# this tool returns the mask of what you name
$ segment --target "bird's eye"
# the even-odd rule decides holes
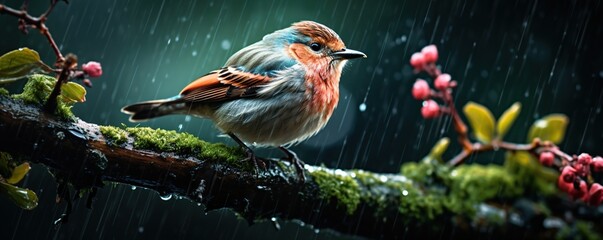
[[[320,51],[322,47],[320,44],[316,43],[312,43],[311,42],[310,47],[313,51]]]

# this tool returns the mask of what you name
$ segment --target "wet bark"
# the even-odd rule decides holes
[[[4,96],[0,96],[0,151],[21,155],[33,162],[45,165],[59,178],[70,183],[77,189],[103,186],[105,181],[127,184],[152,189],[162,194],[175,194],[187,197],[206,206],[208,210],[227,208],[241,215],[250,222],[269,220],[275,217],[279,220],[299,220],[318,229],[331,229],[341,233],[372,238],[430,238],[446,236],[465,237],[491,237],[495,235],[509,237],[552,237],[554,232],[546,231],[540,226],[504,224],[494,229],[476,229],[460,217],[445,213],[431,221],[422,222],[400,215],[396,204],[385,206],[376,206],[361,202],[356,210],[351,215],[333,199],[324,199],[316,182],[308,175],[306,182],[298,184],[294,172],[284,170],[272,161],[268,161],[267,170],[259,174],[239,169],[215,160],[201,159],[169,153],[135,149],[131,142],[117,146],[110,144],[100,133],[99,126],[79,120],[73,122],[61,120],[46,114],[38,108]],[[381,191],[386,202],[399,203],[399,193],[392,191]],[[366,187],[361,185],[362,191],[368,191]],[[555,212],[565,212],[562,207]],[[393,176],[384,174],[375,176]]]

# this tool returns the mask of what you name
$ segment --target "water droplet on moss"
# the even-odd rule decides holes
[[[169,194],[165,195],[161,195],[160,198],[165,201],[167,201],[171,199],[172,198],[172,194]]]

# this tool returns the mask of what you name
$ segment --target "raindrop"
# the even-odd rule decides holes
[[[365,105],[367,104],[363,103],[359,105],[359,109],[362,113],[363,112],[365,111],[367,106]]]
[[[272,217],[271,220],[272,223],[276,230],[280,230],[281,228],[280,224],[278,222],[276,217]]]
[[[407,196],[408,195],[408,191],[407,190],[403,190],[402,192],[403,196]]]
[[[142,226],[138,228],[138,232],[141,233],[145,232],[144,231],[144,226],[143,228]]]
[[[197,203],[197,206],[201,206],[202,204],[201,203]]]
[[[178,42],[179,40],[179,36],[176,36],[175,38],[175,42]]]
[[[183,124],[179,124],[178,126],[178,130],[181,131],[183,127]]]
[[[206,37],[206,39],[210,39],[211,38],[211,34],[207,34]]]
[[[381,176],[379,177],[380,181],[385,182],[387,181],[387,177],[385,176]]]
[[[171,42],[171,38],[169,39],[168,40],[167,44],[169,45]]]
[[[56,133],[56,135],[59,140],[63,140],[65,138],[65,134],[61,131],[60,131]]]
[[[193,58],[194,57],[197,56],[198,53],[195,49],[192,53]]]
[[[320,229],[316,228],[315,230],[314,228],[314,233],[317,234],[321,233],[320,232]]]
[[[186,117],[185,115],[185,122],[190,122],[191,121],[191,117],[187,115]]]
[[[135,186],[131,186],[131,190],[136,190],[138,188]]]
[[[172,194],[165,194],[167,195],[162,195],[160,196],[161,200],[167,201],[171,199],[172,198]]]
[[[230,41],[225,39],[225,41],[224,39],[221,43],[221,48],[224,50],[229,50],[231,47],[231,43]]]
[[[155,77],[152,78],[152,83],[156,82],[155,81]]]

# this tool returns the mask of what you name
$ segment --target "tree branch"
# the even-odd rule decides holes
[[[544,232],[529,225],[542,225],[543,216],[531,214],[524,225],[518,226],[509,221],[487,231],[481,231],[486,221],[480,219],[478,223],[439,207],[429,209],[437,197],[428,193],[425,186],[418,184],[399,174],[377,174],[358,170],[346,171],[306,165],[307,179],[305,183],[298,183],[294,169],[285,163],[267,160],[267,170],[257,174],[222,157],[197,158],[197,155],[147,149],[133,138],[141,138],[133,134],[119,138],[104,136],[100,126],[78,120],[74,122],[59,120],[37,107],[0,94],[0,150],[24,156],[32,161],[49,167],[63,188],[62,198],[68,198],[70,192],[64,190],[68,182],[77,190],[91,188],[91,195],[106,181],[128,184],[156,190],[161,195],[176,194],[205,205],[207,210],[228,208],[237,213],[251,223],[258,221],[297,219],[318,229],[333,229],[337,232],[374,238],[433,238],[444,235],[452,235],[459,237],[502,235],[510,237],[529,236],[533,238],[550,237],[551,232]],[[509,199],[501,198],[502,202],[480,203],[481,208],[507,215],[516,210],[509,209]],[[567,215],[567,203],[557,199],[552,202],[555,216]],[[231,149],[235,155],[241,153]],[[168,143],[173,148],[176,143]]]
[[[150,150],[136,149],[131,138],[119,146],[112,143],[102,135],[99,126],[81,121],[67,122],[55,119],[34,106],[26,105],[19,101],[0,94],[0,151],[27,156],[33,162],[40,163],[52,169],[55,175],[72,184],[75,189],[79,189],[102,186],[104,181],[124,183],[156,190],[162,195],[169,194],[176,194],[206,205],[207,210],[229,208],[238,213],[250,222],[274,218],[286,220],[297,219],[319,228],[330,228],[342,233],[355,234],[372,237],[396,237],[408,224],[398,212],[395,204],[382,209],[360,201],[353,215],[335,199],[325,198],[314,178],[309,178],[305,184],[298,184],[294,172],[285,165],[268,161],[267,170],[258,175],[227,164],[224,159],[203,159],[171,152],[157,152]],[[399,192],[384,186],[381,190],[382,197],[388,199],[399,199]],[[406,180],[397,175],[374,175],[392,183]],[[323,168],[306,166],[306,171],[322,171]],[[360,190],[367,191],[367,186],[360,184]],[[376,212],[382,212],[379,218],[375,216]]]

